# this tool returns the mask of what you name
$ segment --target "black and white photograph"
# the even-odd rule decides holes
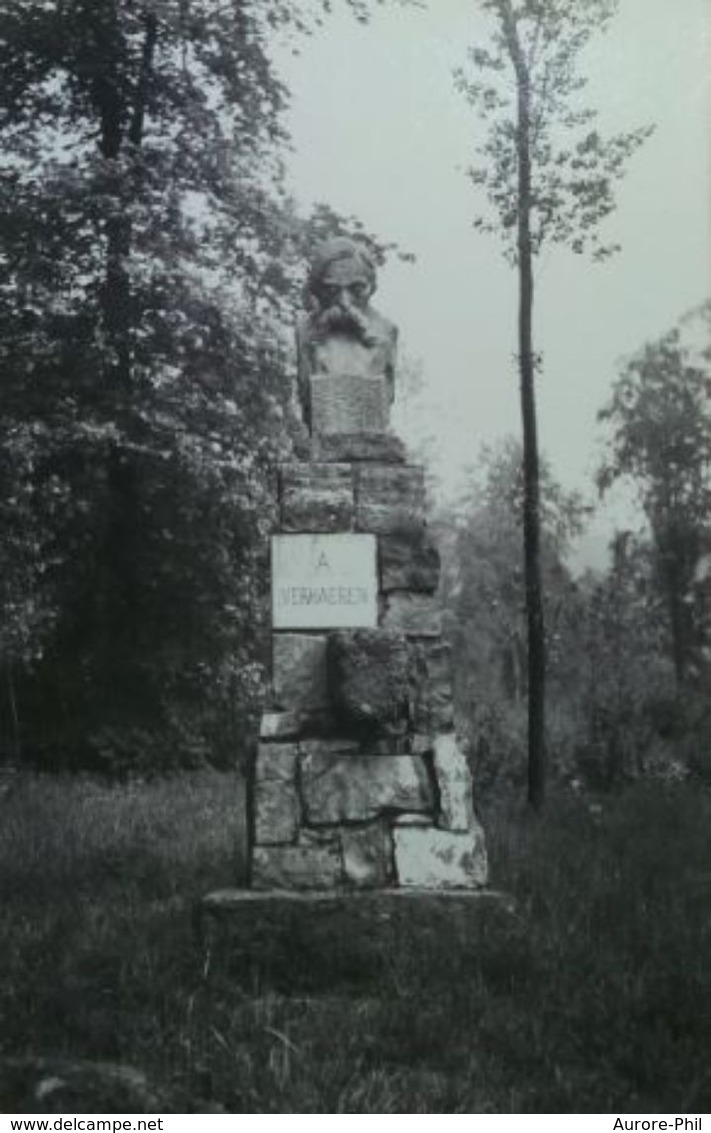
[[[711,11],[707,0],[0,0],[0,1114],[15,1116],[2,1130],[188,1130],[232,1114],[495,1115],[514,1131],[553,1115],[597,1115],[596,1130],[701,1132],[711,1105]]]

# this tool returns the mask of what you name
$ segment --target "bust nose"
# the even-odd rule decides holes
[[[342,309],[346,309],[349,305],[349,295],[347,287],[339,287],[336,296],[336,304]]]

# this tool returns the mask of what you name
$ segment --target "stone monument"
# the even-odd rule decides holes
[[[308,281],[309,309],[297,327],[299,401],[310,437],[308,458],[279,467],[279,528],[272,538],[272,686],[270,703],[262,718],[252,789],[251,885],[254,890],[479,889],[487,882],[487,866],[483,832],[473,812],[470,770],[455,737],[448,646],[443,642],[438,598],[439,556],[426,525],[423,468],[407,463],[403,444],[390,430],[397,329],[369,306],[376,282],[374,265],[364,246],[340,237],[316,248]]]

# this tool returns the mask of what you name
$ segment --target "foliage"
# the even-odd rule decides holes
[[[456,514],[445,519],[457,532],[449,546],[445,564],[444,593],[458,676],[457,698],[460,716],[470,734],[479,788],[484,791],[497,784],[522,782],[525,770],[525,701],[527,692],[525,584],[519,549],[523,489],[522,445],[511,437],[494,447],[483,447],[479,465],[463,498],[458,502]],[[553,687],[558,692],[574,683],[569,646],[574,639],[577,604],[575,587],[564,560],[571,543],[582,530],[586,509],[579,495],[561,488],[544,460],[541,479],[542,565],[546,602],[547,650]]]
[[[364,915],[359,901],[324,915],[275,908],[232,925],[213,926],[200,950],[191,929],[191,905],[210,887],[220,888],[234,879],[235,804],[233,776],[189,774],[158,783],[112,788],[76,778],[20,782],[4,800],[0,841],[4,863],[0,923],[5,967],[0,999],[3,1056],[48,1053],[135,1065],[179,1098],[222,1104],[231,1113],[600,1113],[705,1112],[711,1101],[708,1071],[711,919],[708,871],[711,831],[708,795],[688,786],[664,790],[638,787],[595,806],[553,795],[543,824],[506,809],[484,816],[495,884],[510,896],[504,900],[406,902],[395,917]]]
[[[575,783],[582,789],[609,790],[638,779],[686,777],[691,771],[706,779],[707,773],[702,756],[709,715],[703,704],[677,700],[665,629],[664,605],[655,582],[655,553],[648,541],[625,531],[614,538],[611,567],[604,573],[589,571],[574,578],[566,559],[589,511],[577,494],[565,492],[542,462],[542,555],[549,678],[548,746],[551,777],[556,783]],[[526,707],[525,595],[523,574],[517,554],[522,498],[521,448],[511,438],[496,448],[483,450],[480,466],[454,512],[437,519],[445,552],[443,595],[448,613],[448,633],[454,649],[458,723],[469,745],[478,799],[509,798],[520,791],[525,781]]]
[[[288,449],[292,420],[288,349],[305,248],[315,235],[360,227],[322,206],[305,222],[285,194],[281,167],[287,94],[268,57],[271,37],[312,31],[331,7],[327,0],[184,4],[183,0],[73,0],[29,5],[13,0],[0,12],[0,125],[5,146],[0,164],[0,361],[3,367],[4,413],[0,434],[3,539],[2,662],[8,675],[0,744],[30,759],[94,763],[112,769],[235,759],[260,691],[265,573],[260,555],[271,514],[270,468]],[[361,20],[367,7],[356,0],[348,5]],[[370,239],[378,257],[389,249]]]
[[[621,477],[633,482],[649,524],[654,548],[654,568],[657,591],[663,598],[677,680],[681,686],[688,677],[699,676],[700,657],[708,631],[703,581],[699,573],[700,561],[707,550],[711,536],[711,380],[705,360],[695,361],[693,347],[679,326],[639,351],[625,366],[616,383],[609,403],[598,416],[613,428],[605,460],[597,478],[603,492]]]
[[[593,125],[597,113],[594,108],[581,106],[580,93],[587,84],[581,69],[582,53],[593,35],[606,30],[618,5],[614,0],[491,0],[482,0],[482,7],[495,18],[490,47],[472,47],[468,53],[470,66],[456,71],[456,84],[487,125],[486,141],[476,150],[483,163],[468,170],[472,183],[484,191],[496,214],[496,221],[480,215],[474,223],[478,231],[495,233],[504,243],[505,254],[511,263],[518,263],[517,224],[522,205],[517,188],[518,154],[517,101],[521,86],[526,87],[530,125],[528,140],[532,173],[530,191],[530,249],[536,255],[545,244],[562,244],[579,254],[589,249],[597,259],[606,257],[617,248],[602,243],[598,226],[614,210],[614,184],[622,178],[629,158],[651,132],[651,127],[643,127],[606,138]],[[510,81],[512,68],[517,82]]]
[[[662,612],[654,587],[652,555],[649,544],[626,531],[614,538],[612,566],[604,577],[587,576],[581,580],[575,657],[578,728],[575,740],[575,769],[583,784],[605,790],[639,778],[686,775],[686,760],[670,734],[669,721],[675,712],[673,673],[666,654]]]

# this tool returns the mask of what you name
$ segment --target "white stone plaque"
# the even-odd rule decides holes
[[[378,626],[378,593],[375,536],[370,534],[288,534],[272,536],[272,613],[274,629],[360,628]]]

